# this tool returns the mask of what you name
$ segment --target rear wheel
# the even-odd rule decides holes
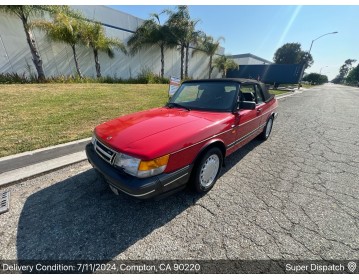
[[[199,193],[204,193],[209,191],[214,185],[219,175],[223,161],[223,155],[220,149],[216,147],[213,147],[208,150],[200,159],[195,167],[195,169],[192,178],[192,183],[195,191]]]
[[[269,137],[272,130],[273,122],[273,117],[270,117],[267,122],[265,127],[264,128],[263,132],[260,134],[260,138],[263,140],[267,140]]]

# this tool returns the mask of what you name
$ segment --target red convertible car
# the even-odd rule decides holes
[[[276,116],[277,101],[273,95],[269,94],[264,84],[254,80],[238,79],[211,79],[209,80],[194,80],[183,82],[166,106],[128,115],[103,123],[95,128],[92,140],[86,147],[86,151],[89,162],[103,175],[111,188],[116,194],[120,191],[132,196],[143,199],[170,194],[183,188],[187,185],[200,193],[205,193],[213,187],[219,175],[225,157],[231,154],[257,136],[265,140],[270,136],[274,120]]]

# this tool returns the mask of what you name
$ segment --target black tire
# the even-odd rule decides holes
[[[268,139],[271,133],[273,125],[274,119],[272,115],[267,121],[267,122],[262,132],[259,136],[260,136],[260,139],[264,140],[264,141]]]
[[[191,183],[194,190],[198,193],[205,193],[209,191],[213,187],[217,180],[223,163],[223,155],[220,149],[216,147],[212,147],[203,154],[196,163],[193,170],[192,174]]]

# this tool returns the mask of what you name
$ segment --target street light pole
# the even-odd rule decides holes
[[[337,34],[338,33],[336,30],[335,32],[331,32],[324,34],[320,36],[315,39],[312,40],[310,48],[308,52],[308,56],[310,54],[314,41],[318,40],[318,39],[327,35],[333,34]],[[298,90],[300,87],[300,85],[303,77],[304,71],[305,62],[303,65],[303,69],[302,69],[298,85]]]
[[[327,35],[339,33],[337,31],[336,32],[332,32],[324,34],[320,36],[313,40],[312,40],[310,48],[308,54],[310,54],[312,47],[312,46],[314,42],[315,41],[322,37]]]

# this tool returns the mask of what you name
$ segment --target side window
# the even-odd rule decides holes
[[[256,88],[255,93],[256,103],[259,104],[263,103],[264,101],[263,94],[261,88],[257,85],[255,85],[255,90]]]
[[[241,85],[240,89],[241,93],[241,100],[244,101],[251,101],[251,102],[255,101],[255,96],[254,94],[255,90],[254,85],[250,84],[243,84],[245,85]]]

